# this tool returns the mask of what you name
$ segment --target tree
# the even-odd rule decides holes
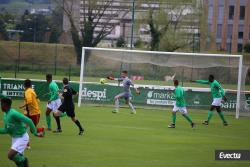
[[[115,0],[83,0],[82,6],[83,20],[81,20],[81,26],[77,25],[74,19],[74,6],[75,0],[64,0],[63,4],[61,0],[55,0],[58,5],[60,5],[68,19],[71,26],[70,30],[74,46],[77,56],[77,63],[80,64],[81,60],[81,54],[83,46],[88,47],[95,47],[103,39],[113,31],[116,25],[114,23],[116,17],[120,14],[121,10],[113,10],[111,9]],[[85,57],[85,64],[88,60],[88,54]]]
[[[121,37],[118,38],[116,43],[116,47],[125,47],[126,43],[125,39],[121,36]]]
[[[171,52],[185,47],[190,44],[190,37],[192,37],[192,33],[190,33],[188,29],[192,29],[192,19],[190,16],[194,10],[195,1],[191,0],[187,1],[179,1],[171,0],[167,1],[160,0],[152,2],[152,0],[145,0],[139,3],[142,3],[148,7],[148,14],[143,16],[142,23],[146,24],[146,27],[150,33],[151,38],[150,45],[150,50],[162,50]],[[189,28],[183,28],[187,26]]]
[[[49,24],[51,33],[49,38],[49,42],[51,43],[55,43],[59,42],[59,38],[63,31],[62,22],[63,24],[63,10],[59,7],[58,7],[53,10],[52,15],[49,19]]]
[[[43,15],[39,14],[31,14],[27,11],[25,11],[25,12],[21,18],[20,22],[17,24],[16,29],[24,31],[23,32],[21,35],[21,41],[32,42],[43,42],[46,33],[50,28],[49,22],[47,18]]]
[[[246,43],[248,44],[245,44],[244,49],[245,52],[250,53],[250,43]]]
[[[1,15],[0,18],[0,40],[7,40],[8,38],[8,37],[5,24],[4,20],[1,18]]]

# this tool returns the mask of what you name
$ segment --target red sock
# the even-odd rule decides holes
[[[44,130],[44,128],[37,128],[37,130],[38,134],[39,132],[43,132]]]

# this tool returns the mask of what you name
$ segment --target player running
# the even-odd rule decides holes
[[[224,126],[227,126],[228,124],[224,117],[224,113],[221,111],[221,107],[222,101],[226,101],[225,92],[223,88],[221,86],[219,82],[215,80],[213,75],[209,75],[208,80],[196,80],[195,82],[203,84],[209,84],[210,86],[211,91],[213,99],[213,101],[211,105],[210,110],[208,113],[208,118],[203,123],[204,125],[208,125],[213,115],[214,108],[215,109],[216,109],[222,121]]]
[[[115,109],[111,112],[116,113],[120,112],[119,111],[119,100],[120,98],[124,98],[126,102],[126,104],[128,104],[132,111],[131,110],[131,114],[136,114],[136,111],[133,105],[130,100],[130,99],[132,96],[130,88],[130,86],[134,87],[134,89],[135,89],[137,94],[140,94],[139,90],[136,88],[135,88],[133,83],[132,82],[128,77],[128,72],[126,71],[122,71],[121,76],[120,78],[115,78],[111,76],[108,76],[107,79],[111,80],[115,80],[121,82],[122,82],[123,86],[124,92],[121,93],[115,96],[114,101],[115,99]]]
[[[31,131],[35,136],[42,137],[42,134],[37,134],[37,132],[35,126],[32,121],[32,120],[22,114],[11,108],[12,101],[8,98],[2,98],[1,101],[1,108],[4,113],[4,128],[0,128],[0,134],[9,134],[12,138],[12,144],[11,148],[8,153],[8,158],[13,161],[14,161],[17,166],[20,167],[28,167],[28,161],[27,157],[24,156],[24,151],[29,141],[29,136],[27,132],[27,125],[30,127]]]
[[[31,119],[36,127],[38,126],[40,118],[40,113],[41,113],[39,105],[40,102],[34,90],[33,88],[32,90],[31,80],[27,79],[28,80],[25,80],[23,85],[24,85],[25,92],[24,93],[24,105],[20,106],[20,109],[25,109],[25,111],[24,115],[25,115]],[[43,132],[44,134],[44,128],[37,128],[37,132]]]
[[[52,80],[52,76],[51,74],[47,74],[46,77],[47,82],[49,85],[49,91],[50,89],[49,95],[50,97],[48,103],[47,102],[46,116],[47,130],[51,131],[51,120],[50,113],[53,112],[53,113],[57,112],[58,109],[61,104],[62,104],[58,94],[59,89],[58,86],[55,81]],[[60,117],[55,117],[54,113],[53,115],[55,119],[57,124],[57,129],[53,132],[61,132],[60,125]]]
[[[41,113],[39,105],[39,100],[34,90],[32,89],[31,80],[27,79],[28,80],[25,80],[23,85],[24,85],[25,92],[24,93],[24,105],[20,106],[20,109],[25,109],[25,111],[24,115],[31,119],[36,127],[37,128],[37,132],[40,133],[40,132],[43,133],[44,136],[45,134],[44,128],[39,128],[37,127],[39,123],[40,117],[40,113]],[[30,146],[28,143],[28,148],[30,148]]]
[[[174,107],[172,111],[172,123],[167,127],[170,128],[175,128],[176,118],[176,112],[179,111],[182,115],[190,124],[193,129],[195,126],[195,122],[194,124],[192,120],[189,116],[187,112],[185,98],[185,93],[184,89],[180,86],[179,87],[179,82],[178,80],[174,80],[175,92],[175,97],[176,101],[174,105]]]
[[[74,89],[70,87],[69,82],[67,78],[64,78],[63,81],[63,92],[61,96],[61,99],[62,97],[63,101],[58,110],[55,114],[56,117],[59,117],[62,113],[66,112],[67,116],[71,118],[72,121],[76,124],[79,129],[79,135],[83,135],[84,131],[84,130],[81,125],[78,119],[76,118],[74,110],[75,110],[75,108],[73,100],[73,95],[77,95],[77,93]],[[61,130],[61,126],[59,123],[59,127]]]

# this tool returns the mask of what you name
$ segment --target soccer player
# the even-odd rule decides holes
[[[140,93],[138,89],[134,87],[134,85],[130,79],[128,77],[128,72],[126,71],[122,71],[121,76],[120,78],[115,78],[111,76],[108,76],[107,79],[111,80],[115,80],[121,82],[122,82],[124,91],[121,93],[115,96],[114,101],[115,99],[115,109],[111,112],[115,113],[118,113],[119,111],[119,99],[124,98],[126,102],[126,104],[128,104],[131,109],[131,114],[136,114],[136,111],[133,105],[130,100],[131,96],[132,96],[131,92],[130,87],[131,86],[135,88],[137,94],[141,94]]]
[[[4,113],[4,128],[0,128],[0,134],[9,134],[12,138],[12,144],[11,148],[8,153],[8,158],[13,161],[14,161],[17,166],[20,167],[28,167],[28,159],[23,154],[29,141],[29,136],[27,132],[27,125],[30,127],[31,131],[35,136],[42,137],[41,134],[37,134],[37,132],[35,126],[32,121],[32,120],[22,114],[11,108],[12,101],[8,98],[2,98],[1,101],[1,108]]]
[[[25,90],[24,95],[24,105],[20,106],[20,109],[25,109],[25,116],[29,117],[33,122],[37,129],[38,134],[39,133],[43,133],[43,136],[45,133],[44,128],[39,128],[37,127],[39,123],[40,118],[40,114],[41,112],[39,106],[39,100],[34,90],[32,89],[31,80],[27,79],[28,80],[25,80],[23,85],[24,85]],[[28,148],[30,148],[29,142],[28,144]]]
[[[211,117],[212,119],[214,109],[216,109],[222,121],[224,126],[227,126],[228,124],[224,117],[224,113],[221,110],[221,105],[223,100],[226,101],[225,92],[223,88],[221,86],[219,82],[215,80],[213,75],[209,75],[208,80],[196,80],[195,82],[203,84],[209,84],[210,86],[211,91],[213,99],[213,101],[211,105],[210,110],[208,113],[208,118],[203,123],[204,125],[208,125],[210,123]]]
[[[174,105],[174,107],[172,111],[172,123],[167,127],[170,128],[175,128],[176,120],[176,112],[179,111],[182,115],[190,124],[193,129],[195,126],[195,125],[192,120],[189,116],[187,112],[185,98],[185,93],[184,89],[180,86],[179,87],[179,82],[178,80],[174,80],[175,92],[175,97],[176,101]]]
[[[79,135],[83,135],[84,130],[81,125],[78,119],[76,118],[75,113],[75,108],[73,100],[73,96],[76,95],[77,95],[77,93],[74,89],[70,87],[69,82],[67,78],[64,78],[63,81],[63,92],[61,96],[61,97],[63,100],[62,104],[61,105],[58,109],[58,110],[55,114],[56,117],[59,117],[61,114],[62,113],[66,112],[67,116],[71,118],[72,121],[76,124],[79,129]],[[59,125],[60,130],[61,129],[61,125]]]
[[[47,82],[49,85],[49,91],[50,89],[49,96],[50,96],[49,100],[47,104],[46,114],[47,130],[51,131],[51,119],[50,114],[51,112],[56,113],[59,107],[62,103],[61,102],[61,98],[60,100],[58,92],[59,90],[58,86],[55,81],[52,80],[52,76],[51,74],[47,74],[46,77]],[[53,132],[62,132],[61,128],[60,127],[60,117],[57,117],[53,114],[53,115],[55,119],[57,124],[57,129]]]
[[[41,113],[39,105],[40,102],[34,90],[33,88],[32,90],[31,80],[27,79],[24,82],[24,90],[25,88],[24,97],[24,105],[20,106],[20,109],[25,109],[25,115],[31,119],[36,127],[38,126],[40,118],[40,113]],[[44,132],[44,128],[37,128],[37,132]]]

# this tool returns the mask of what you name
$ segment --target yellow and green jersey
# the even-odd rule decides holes
[[[51,81],[51,83],[49,85],[49,89],[50,91],[49,96],[50,96],[49,100],[52,101],[57,100],[59,98],[58,91],[59,90],[58,86],[55,81]]]
[[[186,107],[185,97],[185,93],[184,89],[180,86],[178,86],[175,88],[175,92],[176,106],[179,107]]]
[[[29,126],[33,134],[37,135],[37,131],[35,126],[31,119],[30,119],[17,111],[13,109],[8,110],[10,111],[4,112],[4,128],[0,128],[0,134],[8,134],[13,137],[20,137],[27,132],[27,125]]]
[[[215,80],[212,82],[207,81],[209,80],[196,80],[195,82],[203,84],[209,84],[210,86],[211,91],[213,99],[214,98],[223,98],[221,97],[225,96],[225,92],[223,88],[221,86],[219,82]]]

